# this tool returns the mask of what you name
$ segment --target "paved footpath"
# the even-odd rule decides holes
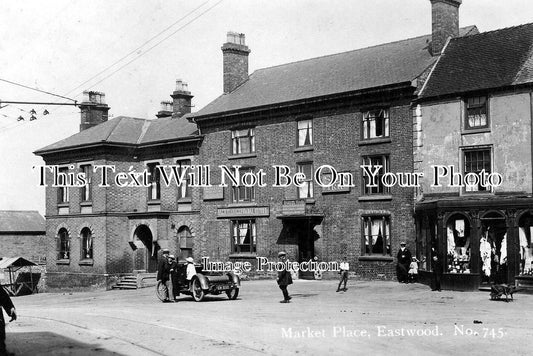
[[[238,299],[232,302],[225,296],[208,296],[205,301],[198,303],[183,295],[178,303],[162,303],[157,300],[153,288],[121,291],[100,291],[69,293],[46,293],[14,298],[20,319],[7,325],[7,349],[17,355],[249,355],[392,355],[400,352],[404,355],[533,355],[533,295],[517,293],[513,302],[490,301],[488,292],[431,292],[427,286],[416,284],[409,285],[380,281],[351,281],[346,292],[335,293],[336,281],[297,281],[288,288],[293,298],[290,304],[280,304],[281,293],[274,281],[244,281]]]

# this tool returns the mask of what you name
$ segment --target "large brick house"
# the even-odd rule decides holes
[[[81,187],[52,187],[53,172],[46,170],[46,226],[48,258],[48,287],[87,285],[104,285],[116,281],[116,276],[137,271],[156,272],[158,251],[162,248],[168,248],[187,256],[192,253],[192,237],[196,228],[200,207],[199,191],[160,184],[157,165],[196,164],[196,155],[202,139],[197,133],[196,126],[183,117],[190,111],[192,95],[180,80],[172,95],[173,103],[164,102],[156,120],[148,120],[121,116],[107,121],[108,107],[105,103],[103,93],[87,92],[81,105],[81,132],[37,151],[48,165],[57,166],[62,173],[85,172],[89,178],[88,184]],[[119,186],[113,182],[114,173],[141,172],[145,170],[154,173],[146,183],[147,187]],[[101,175],[104,170],[108,171],[109,177],[108,186],[104,186]],[[99,165],[114,166],[114,172],[109,168],[93,171]]]
[[[432,247],[444,262],[443,287],[455,289],[473,289],[492,283],[508,283],[533,284],[533,245],[531,240],[533,229],[532,127],[533,117],[533,24],[518,26],[450,40],[418,98],[414,117],[415,133],[415,171],[423,173],[426,178],[418,192],[416,207],[417,241],[421,259],[429,262],[422,264],[422,276],[432,274],[429,258]],[[445,174],[446,168],[449,176],[455,171],[454,188],[445,177],[437,186],[430,177]],[[478,179],[484,169],[486,174],[501,175],[501,185],[495,177],[491,186]],[[434,172],[433,165],[446,166]],[[460,180],[458,174],[471,177]]]
[[[203,226],[199,234],[208,237],[202,251],[215,260],[245,260],[253,263],[257,256],[275,258],[278,250],[287,250],[290,260],[302,262],[314,258],[325,261],[340,261],[345,255],[358,275],[373,278],[391,278],[395,272],[395,255],[403,239],[414,250],[413,188],[395,186],[386,188],[380,181],[376,187],[369,187],[361,171],[360,165],[382,166],[381,172],[413,172],[411,105],[448,37],[478,33],[475,27],[458,29],[458,1],[433,1],[433,34],[362,49],[261,69],[248,76],[248,57],[250,52],[243,34],[229,33],[227,41],[222,47],[223,59],[224,94],[192,116],[204,138],[198,158],[203,164],[237,166],[244,172],[265,172],[272,178],[274,165],[287,165],[292,172],[304,172],[309,180],[301,187],[272,187],[273,178],[262,188],[229,188],[204,197],[200,214]],[[322,165],[330,165],[338,171],[351,174],[354,185],[349,188],[327,188],[319,186],[310,176]],[[214,183],[218,185],[221,177],[215,177]]]

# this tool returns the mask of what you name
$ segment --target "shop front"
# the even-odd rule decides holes
[[[417,257],[420,261],[420,281],[430,285],[434,273],[431,259],[436,254],[442,262],[442,288],[456,290],[474,290],[496,284],[518,284],[524,288],[533,287],[533,199],[529,197],[492,197],[443,199],[419,202],[416,206]]]

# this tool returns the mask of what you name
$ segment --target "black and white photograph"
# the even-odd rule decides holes
[[[0,14],[0,355],[383,355],[531,355],[533,295],[533,2],[526,0],[188,0],[49,0],[3,1]]]

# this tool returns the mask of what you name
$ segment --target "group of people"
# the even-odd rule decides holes
[[[417,282],[418,270],[418,259],[414,257],[406,246],[406,243],[402,241],[400,244],[400,249],[397,255],[397,263],[396,272],[398,281],[401,283]],[[431,287],[432,291],[441,291],[442,263],[438,255],[436,248],[432,246],[431,257],[431,263],[433,274],[433,279]]]
[[[176,302],[180,294],[180,287],[178,275],[178,262],[174,255],[170,254],[168,249],[163,249],[161,258],[158,264],[157,275],[157,281],[163,283],[165,296],[163,302]],[[192,257],[186,257],[187,266],[186,273],[186,278],[189,284],[187,288],[191,288],[191,280],[196,274],[196,269],[194,265],[194,261]]]

